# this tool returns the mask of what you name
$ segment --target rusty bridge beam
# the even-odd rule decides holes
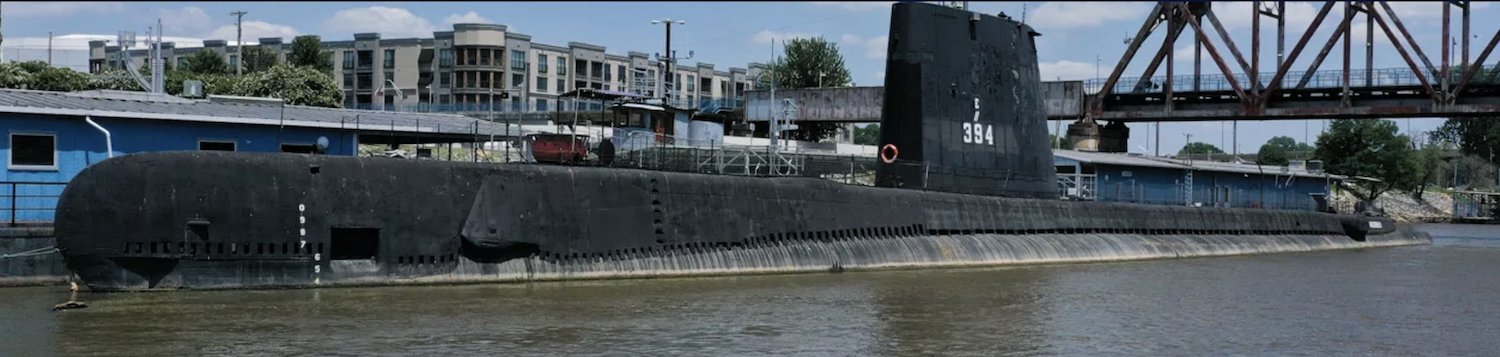
[[[1441,59],[1440,85],[1443,97],[1441,104],[1445,105],[1452,104],[1452,96],[1450,90],[1450,58],[1451,52],[1450,48],[1451,38],[1451,3],[1448,1],[1444,1],[1442,16],[1442,30],[1440,47],[1442,48]]]
[[[1228,33],[1220,23],[1212,9],[1210,9],[1204,13],[1208,19],[1210,24],[1216,31],[1238,63],[1243,71],[1248,75],[1252,74],[1250,65],[1245,59],[1238,50],[1237,46],[1232,40]]]
[[[1169,28],[1167,37],[1164,41],[1164,45],[1155,56],[1132,89],[1133,92],[1140,92],[1161,65],[1163,61],[1173,49],[1171,45],[1175,44],[1178,37],[1186,26],[1186,24],[1181,22],[1169,22]],[[1169,67],[1172,62],[1168,62]]]
[[[1295,88],[1300,89],[1304,88],[1314,75],[1335,45],[1340,44],[1339,39],[1343,38],[1344,33],[1350,30],[1353,19],[1353,13],[1346,11],[1344,20],[1335,28],[1335,32],[1333,33],[1312,64],[1300,80]]]
[[[1334,2],[1327,2],[1315,17],[1302,37],[1294,46],[1292,51],[1280,65],[1275,75],[1263,93],[1259,96],[1259,108],[1264,109],[1268,101],[1269,96],[1276,91],[1279,84],[1287,73],[1289,69],[1306,45],[1318,27],[1326,17],[1334,5]]]
[[[1185,3],[1177,3],[1176,6],[1181,10],[1181,14],[1184,18],[1194,29],[1198,37],[1202,40],[1210,56],[1220,68],[1226,79],[1230,84],[1234,91],[1239,97],[1242,103],[1250,103],[1251,98],[1247,96],[1244,90],[1238,82],[1232,70],[1225,62],[1222,56],[1220,56],[1216,48],[1208,38],[1207,34],[1202,27],[1191,14],[1191,12]]]
[[[1375,21],[1381,28],[1398,52],[1406,62],[1417,77],[1422,86],[1437,103],[1441,103],[1441,98],[1431,85],[1426,76],[1409,54],[1391,29],[1386,23],[1380,13],[1374,8],[1373,4],[1365,3],[1366,11]],[[1366,87],[1371,86],[1371,83],[1366,83]],[[1385,9],[1389,10],[1388,5]],[[1411,44],[1415,47],[1415,43]]]
[[[1091,112],[1096,115],[1102,113],[1103,109],[1103,99],[1111,93],[1113,87],[1118,81],[1131,60],[1144,42],[1147,36],[1152,32],[1153,26],[1157,24],[1160,20],[1161,11],[1165,7],[1165,3],[1158,3],[1149,14],[1147,19],[1131,42],[1125,53],[1109,77],[1106,81],[1098,94]]]
[[[1390,21],[1395,27],[1397,31],[1403,35],[1412,50],[1428,69],[1428,74],[1434,74],[1438,72],[1436,68],[1420,48],[1418,43],[1406,28],[1400,20],[1398,16],[1386,2],[1382,1],[1378,3],[1385,11]],[[1371,13],[1377,13],[1376,22],[1381,20],[1377,12],[1372,9]],[[1390,28],[1385,30],[1390,33]],[[1373,6],[1367,3],[1366,6]]]
[[[1498,42],[1500,42],[1500,29],[1492,38],[1487,46],[1481,52],[1479,56],[1474,63],[1469,64],[1464,76],[1460,80],[1453,92],[1454,99],[1461,95],[1466,86],[1482,67],[1489,54],[1493,51]]]

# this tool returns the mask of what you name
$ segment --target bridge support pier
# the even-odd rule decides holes
[[[1072,150],[1083,151],[1098,151],[1099,142],[1100,136],[1099,131],[1101,126],[1091,121],[1081,120],[1069,125],[1067,132],[1069,142],[1072,144]]]
[[[1099,152],[1120,153],[1129,151],[1128,141],[1130,129],[1123,121],[1113,121],[1103,127],[1100,132]]]

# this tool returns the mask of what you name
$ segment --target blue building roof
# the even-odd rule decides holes
[[[277,99],[212,96],[206,100],[195,100],[167,95],[125,91],[109,91],[60,92],[6,89],[0,89],[0,113],[11,113],[179,121],[320,128],[335,128],[363,131],[378,131],[427,135],[502,135],[521,132],[519,125],[507,131],[505,125],[459,115],[445,114],[375,111],[284,105]]]
[[[1066,150],[1054,150],[1054,156],[1083,163],[1137,167],[1148,167],[1216,172],[1251,174],[1265,174],[1287,176],[1322,178],[1327,178],[1343,180],[1348,178],[1345,176],[1309,171],[1303,168],[1274,165],[1261,165],[1198,160],[1193,161],[1178,159],[1142,156],[1119,153],[1107,153]]]

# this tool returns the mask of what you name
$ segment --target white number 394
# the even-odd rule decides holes
[[[993,145],[993,125],[989,125],[978,122],[980,114],[980,98],[974,98],[974,111],[973,122],[966,122],[962,124],[963,132],[963,142],[967,144],[986,144]]]

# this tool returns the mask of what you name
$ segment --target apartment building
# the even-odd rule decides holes
[[[725,72],[708,63],[679,64],[668,70],[661,61],[644,52],[609,53],[604,46],[580,42],[557,45],[533,42],[530,35],[508,32],[506,25],[470,23],[453,25],[453,30],[434,32],[431,38],[383,39],[379,33],[355,33],[352,41],[323,41],[323,48],[331,52],[334,76],[342,85],[346,107],[411,111],[501,111],[600,110],[601,103],[561,103],[558,95],[581,88],[631,92],[662,99],[679,108],[734,107],[744,91],[751,89],[755,77],[765,66],[753,63],[747,68],[730,68]],[[126,54],[132,57],[136,66],[146,63],[148,51],[136,47],[125,53],[103,41],[90,42],[90,71],[96,73],[107,68],[123,68]],[[199,51],[218,51],[232,66],[238,64],[237,48],[221,40],[206,40],[202,48],[179,48],[164,42],[162,56],[171,66],[185,65],[187,57]],[[260,38],[257,45],[274,50],[283,61],[291,47],[291,39]]]

